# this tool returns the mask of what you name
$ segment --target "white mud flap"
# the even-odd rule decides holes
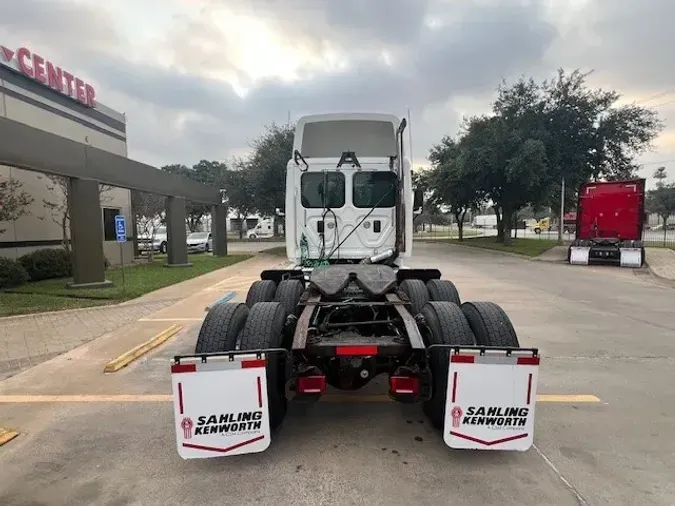
[[[226,356],[218,357],[207,357],[207,362],[202,362],[200,358],[184,358],[171,366],[174,406],[174,420],[178,453],[184,459],[219,457],[261,452],[267,449],[271,443],[266,379],[265,356],[247,355],[235,355],[233,360]]]
[[[459,354],[453,349],[450,360],[444,429],[444,441],[451,448],[464,449],[527,451],[533,443],[533,438],[539,358],[530,351],[513,351],[509,357],[505,350],[488,350],[484,356],[477,349],[460,349]]]
[[[588,265],[589,261],[590,247],[582,247],[574,246],[570,248],[570,264],[575,265]]]
[[[620,248],[620,266],[623,267],[639,268],[641,266],[642,252],[640,248]]]

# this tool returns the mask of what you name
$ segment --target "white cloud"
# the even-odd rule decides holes
[[[193,163],[202,158],[221,158],[245,152],[249,143],[269,121],[285,122],[289,111],[293,119],[304,113],[344,110],[376,110],[404,116],[411,107],[415,166],[422,164],[430,146],[445,134],[456,134],[462,116],[485,111],[500,79],[521,76],[550,77],[557,67],[595,69],[591,83],[620,90],[629,100],[642,99],[674,87],[673,92],[651,102],[667,121],[675,111],[675,71],[665,55],[675,40],[668,24],[675,14],[675,4],[667,0],[568,0],[297,0],[120,0],[104,3],[87,0],[22,0],[5,6],[0,24],[4,45],[26,44],[97,84],[98,95],[105,104],[128,114],[130,156],[152,163]],[[675,135],[671,129],[660,138],[657,151],[642,157],[647,162],[675,159]],[[675,173],[675,163],[666,164]]]

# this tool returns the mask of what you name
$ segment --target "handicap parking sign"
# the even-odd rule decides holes
[[[125,219],[123,215],[116,215],[115,218],[116,240],[121,243],[125,243],[127,239]]]

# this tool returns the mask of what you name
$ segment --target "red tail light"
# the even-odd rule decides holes
[[[325,392],[326,388],[326,380],[325,376],[305,376],[297,378],[297,392],[301,394],[314,394],[321,393]]]
[[[420,386],[418,378],[405,376],[393,376],[389,378],[390,392],[392,394],[410,394],[415,395],[419,394]]]
[[[336,346],[336,356],[374,356],[378,354],[378,347],[371,345],[356,345],[352,346]]]

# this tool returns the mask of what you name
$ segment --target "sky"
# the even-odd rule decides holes
[[[557,68],[593,70],[588,81],[591,86],[618,90],[623,102],[655,107],[666,126],[652,150],[640,156],[641,176],[649,178],[661,164],[675,181],[675,66],[668,55],[675,42],[675,3],[671,0],[115,0],[109,3],[91,0],[23,0],[3,6],[0,22],[0,44],[10,47],[25,46],[94,83],[100,103],[126,114],[129,157],[154,165],[174,163],[194,164],[201,159],[222,160],[247,154],[251,142],[270,122],[285,123],[306,114],[330,112],[383,112],[410,117],[414,167],[426,166],[429,148],[446,134],[456,135],[463,117],[488,112],[498,83],[527,75],[539,80],[553,77]]]

